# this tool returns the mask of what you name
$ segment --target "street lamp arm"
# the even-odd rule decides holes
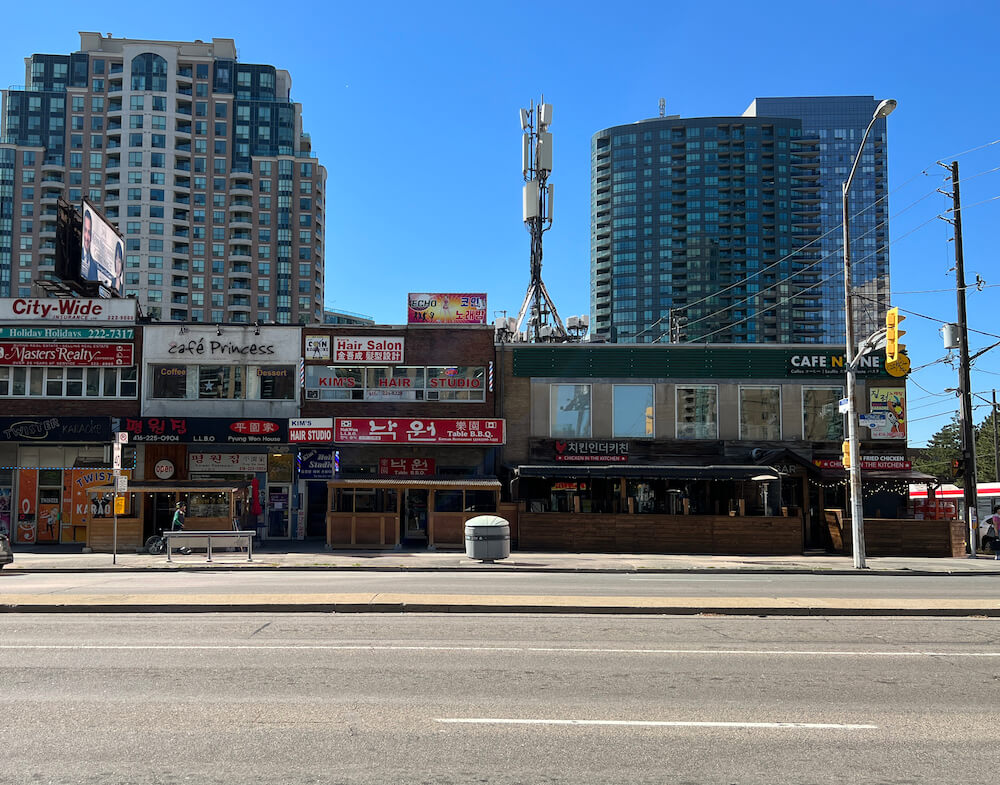
[[[860,163],[865,145],[872,129],[874,125],[880,116],[876,113],[872,118],[864,134],[855,159],[849,174],[842,187],[844,195],[846,196]]]

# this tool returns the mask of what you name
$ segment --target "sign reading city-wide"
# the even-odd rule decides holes
[[[136,300],[131,298],[100,299],[96,298],[26,298],[0,298],[0,322],[16,321],[23,323],[27,320],[48,322],[136,322]]]
[[[400,337],[374,336],[334,336],[333,359],[338,362],[377,363],[402,363],[404,354],[404,339]]]
[[[284,419],[244,419],[165,417],[120,418],[120,429],[129,432],[131,442],[158,443],[246,444],[288,444],[288,421]]]
[[[131,366],[133,362],[133,345],[121,343],[64,343],[0,342],[0,365],[29,366],[69,366],[104,367]]]
[[[483,293],[408,293],[408,324],[487,324],[487,295]]]
[[[423,443],[438,444],[497,445],[505,443],[505,419],[421,419],[399,418],[335,418],[335,441],[349,443],[391,443],[404,444]]]

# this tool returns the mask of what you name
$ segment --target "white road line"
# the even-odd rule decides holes
[[[664,582],[706,583],[723,582],[734,582],[738,583],[757,582],[772,582],[772,579],[766,578],[736,578],[732,579],[726,578],[671,578],[667,577],[663,578],[655,577],[631,577],[627,579],[631,581]]]
[[[455,724],[495,724],[518,725],[565,725],[590,726],[665,727],[745,728],[784,729],[813,729],[858,730],[877,729],[877,725],[863,724],[816,723],[790,722],[733,722],[711,721],[654,721],[610,720],[546,719],[476,718],[435,718],[437,722]]]
[[[627,654],[681,656],[688,655],[700,656],[704,655],[834,657],[884,657],[888,658],[933,657],[1000,658],[1000,652],[912,651],[795,650],[688,649],[632,649],[610,648],[536,647],[477,647],[410,645],[394,645],[262,644],[258,645],[226,644],[207,645],[145,644],[0,644],[0,650],[20,650],[181,651],[297,651],[365,651],[382,652],[405,651],[499,653],[586,654]]]

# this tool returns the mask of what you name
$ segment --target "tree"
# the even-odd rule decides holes
[[[977,478],[978,482],[1000,482],[1000,478],[997,477],[996,470],[993,434],[994,421],[997,412],[993,411],[975,428],[976,434]],[[1000,421],[996,425],[1000,428]]]
[[[957,412],[953,417],[951,422],[942,428],[929,439],[927,447],[913,452],[913,465],[916,470],[935,476],[943,483],[953,483],[962,486],[962,479],[956,480],[952,478],[952,461],[961,456],[961,431]]]

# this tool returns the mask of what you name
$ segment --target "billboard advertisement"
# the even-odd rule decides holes
[[[487,324],[487,295],[483,293],[408,293],[408,324],[445,324],[449,325],[464,324]]]
[[[124,240],[102,214],[85,199],[82,206],[82,228],[79,279],[85,282],[97,282],[120,294],[122,289],[124,258]]]
[[[906,403],[905,388],[870,388],[870,410],[872,414],[884,414],[883,418],[871,431],[871,439],[906,439]]]

